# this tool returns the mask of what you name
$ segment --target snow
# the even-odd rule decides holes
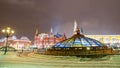
[[[3,52],[0,52],[0,68],[90,68],[88,67],[93,68],[117,68],[115,67],[120,68],[120,58],[118,59],[117,57],[117,60],[113,60],[97,61],[80,61],[81,58],[73,56],[57,56],[47,55],[43,55],[31,53],[27,53],[23,52],[24,53],[19,54],[15,52],[7,52],[7,55],[3,55]]]

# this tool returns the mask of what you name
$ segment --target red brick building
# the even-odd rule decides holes
[[[38,48],[47,48],[51,47],[57,43],[61,41],[66,39],[66,38],[65,34],[61,35],[57,33],[55,36],[53,32],[52,30],[52,28],[50,34],[45,33],[41,33],[39,34],[37,29],[36,32],[34,42],[34,46],[36,46]]]

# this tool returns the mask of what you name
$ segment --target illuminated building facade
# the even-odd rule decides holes
[[[57,33],[55,36],[53,32],[52,30],[52,28],[50,34],[44,33],[39,34],[37,29],[36,31],[34,43],[34,46],[38,48],[47,48],[51,47],[57,43],[61,41],[66,39],[66,38],[65,34],[62,35]]]
[[[28,48],[31,44],[31,42],[28,38],[24,36],[19,39],[16,38],[16,36],[11,36],[13,37],[9,37],[8,40],[8,46],[12,47],[18,50],[25,49],[23,48]],[[4,39],[0,39],[0,44],[1,48],[3,46],[5,46],[6,38],[2,38]]]
[[[34,47],[35,46],[38,48],[44,48],[49,47],[47,48],[51,47],[57,43],[66,39],[66,38],[65,34],[61,35],[58,34],[54,35],[52,29],[51,30],[50,34],[44,33],[39,34],[37,29],[36,32],[34,43]],[[86,35],[84,36],[89,37],[97,40],[101,42],[106,44],[107,46],[116,47],[120,47],[120,35]],[[76,21],[74,23],[74,27],[73,34],[76,34],[76,31],[74,30],[78,29]],[[83,30],[81,29],[80,28],[80,33],[83,34]]]
[[[99,41],[108,45],[109,46],[116,47],[120,47],[120,35],[85,35],[88,37],[93,38]]]

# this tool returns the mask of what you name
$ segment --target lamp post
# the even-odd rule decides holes
[[[6,54],[8,50],[7,51],[8,44],[8,40],[9,36],[13,34],[14,32],[14,30],[13,30],[9,27],[6,28],[1,31],[6,35],[6,39],[5,48],[4,55],[6,55]]]

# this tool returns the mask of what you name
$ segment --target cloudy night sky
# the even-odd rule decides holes
[[[24,36],[26,36],[32,40],[34,39],[35,32],[36,28],[38,28],[40,33],[49,33],[51,27],[53,28],[53,32],[56,34],[57,32],[61,34],[66,33],[66,34],[68,37],[72,35],[73,33],[73,23],[76,18],[77,23],[80,28],[82,27],[84,31],[84,34],[120,34],[120,0],[0,0],[0,30],[1,30],[7,26],[8,26],[12,27],[15,31],[15,35],[19,37]],[[0,31],[0,38],[4,36]]]

